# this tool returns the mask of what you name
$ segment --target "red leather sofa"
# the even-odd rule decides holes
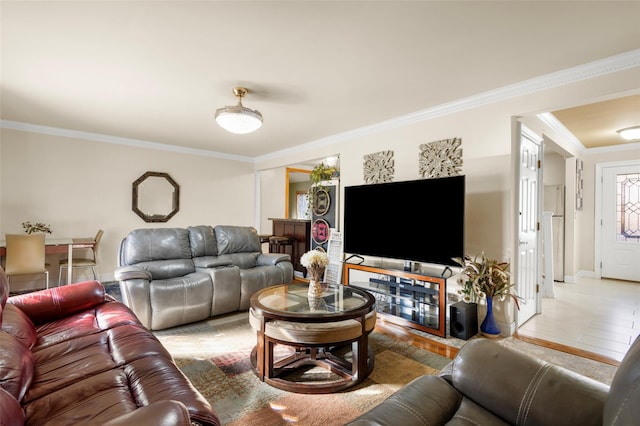
[[[171,356],[151,332],[144,328],[129,308],[106,295],[103,286],[95,280],[11,297],[5,273],[0,267],[0,425],[155,425],[219,425],[219,419],[209,404],[174,364]]]

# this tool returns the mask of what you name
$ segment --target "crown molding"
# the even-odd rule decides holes
[[[575,135],[568,130],[552,113],[546,112],[545,113],[537,114],[537,118],[541,120],[542,123],[548,127],[557,135],[563,140],[567,142],[574,151],[583,154],[587,148],[575,137]]]
[[[594,78],[640,66],[640,49],[631,51],[520,82],[408,114],[367,126],[308,142],[289,148],[253,158],[159,143],[95,133],[80,131],[6,120],[0,120],[0,127],[17,130],[123,145],[239,161],[256,163],[342,142],[352,139],[384,132],[401,127],[487,105],[521,96]],[[581,152],[586,149],[578,142],[582,147]]]
[[[20,131],[72,138],[134,147],[158,150],[223,159],[244,162],[253,162],[252,157],[234,155],[205,150],[191,148],[141,140],[89,132],[33,124],[7,120],[0,120],[0,127]]]
[[[328,145],[338,143],[351,139],[383,132],[400,127],[459,112],[533,93],[629,69],[640,67],[640,49],[631,51],[527,80],[433,107],[374,124],[313,141],[255,158],[256,161],[272,160],[282,156],[293,154]],[[571,135],[576,141],[575,136]]]
[[[631,142],[633,143],[628,143],[617,145],[600,147],[590,148],[585,149],[583,154],[588,155],[605,154],[604,153],[618,152],[632,150],[640,150],[640,142]]]

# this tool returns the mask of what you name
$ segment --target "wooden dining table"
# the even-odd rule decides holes
[[[72,272],[73,250],[76,249],[92,249],[95,245],[95,239],[90,237],[88,238],[51,238],[45,237],[45,254],[58,254],[67,252],[68,260],[67,283],[72,283]],[[6,242],[4,239],[0,239],[0,257],[4,257],[6,253]]]

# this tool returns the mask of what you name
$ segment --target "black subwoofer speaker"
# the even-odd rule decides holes
[[[450,306],[450,336],[466,340],[474,336],[478,333],[477,304],[473,303],[458,302]]]

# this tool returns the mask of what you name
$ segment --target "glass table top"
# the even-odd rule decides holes
[[[252,299],[252,306],[267,312],[276,314],[280,313],[289,316],[304,316],[319,315],[323,316],[335,314],[339,315],[372,306],[374,300],[372,296],[363,290],[354,288],[340,284],[328,284],[322,283],[323,291],[322,296],[314,298],[308,296],[308,284],[292,284],[269,287],[259,291]]]

